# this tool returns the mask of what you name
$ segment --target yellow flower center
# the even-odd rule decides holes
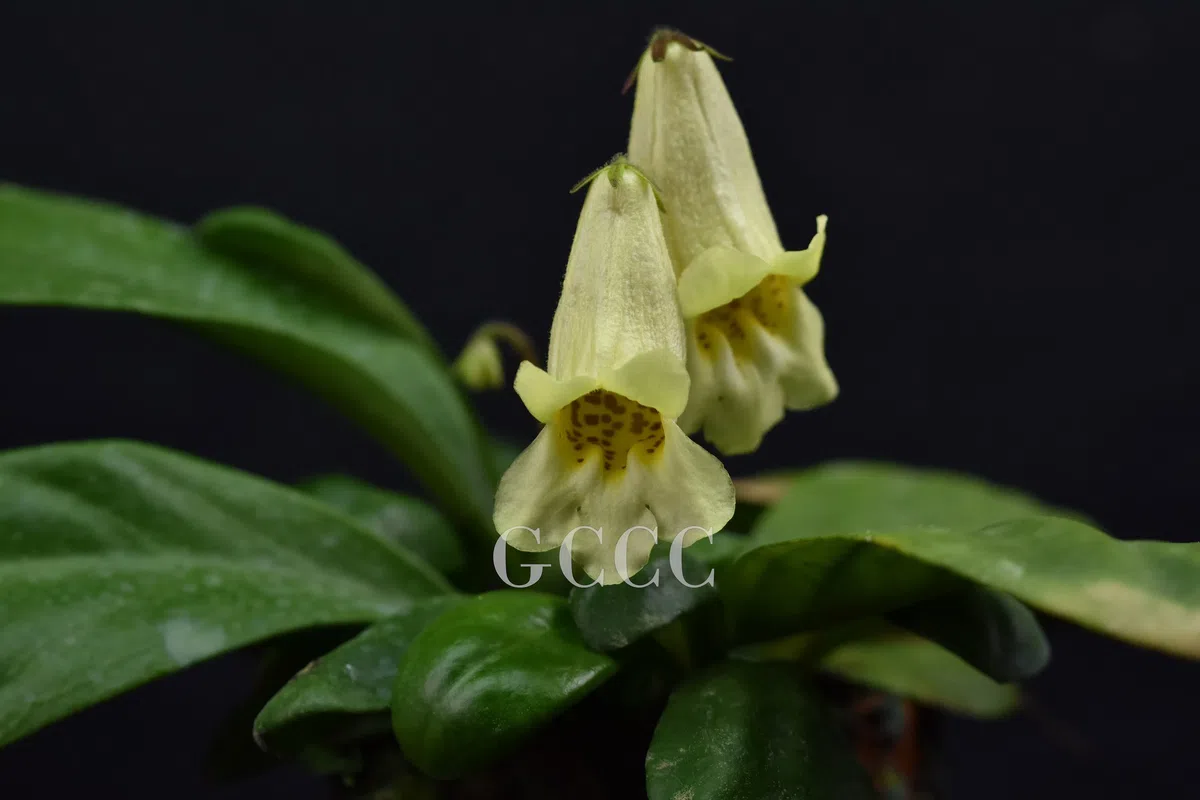
[[[646,464],[661,456],[666,438],[660,412],[618,394],[597,389],[573,401],[559,412],[554,424],[557,428],[560,451],[566,463],[578,466],[597,455],[602,458],[604,471],[614,478],[626,470],[630,451],[634,452]]]
[[[783,335],[792,325],[795,311],[794,289],[790,278],[780,275],[768,275],[755,287],[739,298],[702,314],[696,319],[693,329],[699,349],[711,359],[716,357],[716,343],[722,337],[727,340],[735,356],[741,358],[751,358],[756,347],[750,333],[756,325],[773,334]]]

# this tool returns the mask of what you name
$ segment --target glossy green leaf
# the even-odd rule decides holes
[[[703,539],[690,546],[686,551],[688,555],[705,564],[718,568],[718,573],[723,566],[733,562],[749,545],[749,538],[743,534],[727,528],[714,536],[711,542]]]
[[[969,584],[952,573],[894,551],[845,537],[807,539],[748,549],[722,571],[717,587],[727,605],[734,639],[741,642],[765,640],[800,631],[814,630],[845,621],[889,612],[943,593],[965,589]]]
[[[453,526],[440,512],[417,498],[387,491],[348,476],[332,475],[312,479],[299,487],[324,502],[348,514],[389,540],[399,543],[445,574],[452,574],[463,568],[465,557],[458,535]]]
[[[995,522],[1046,514],[1066,515],[1019,492],[959,473],[874,462],[833,462],[794,474],[776,474],[755,479],[780,483],[771,494],[783,494],[779,502],[765,512],[751,529],[756,545],[809,536],[847,533],[854,534],[927,526],[959,530],[975,530]]]
[[[689,680],[674,692],[656,729],[646,760],[647,789],[650,800],[842,800],[868,800],[873,797],[868,780],[856,763],[850,745],[815,688],[803,682],[797,670],[782,665],[726,662]]]
[[[257,744],[253,735],[254,723],[265,705],[305,666],[343,644],[363,628],[361,624],[308,628],[281,635],[245,648],[245,660],[254,661],[254,673],[249,690],[243,694],[239,685],[237,702],[222,715],[218,724],[210,733],[204,759],[204,775],[221,785],[245,780],[279,766],[279,757],[265,751]]]
[[[387,731],[391,729],[387,715],[400,659],[416,635],[438,616],[465,601],[459,595],[421,599],[401,613],[376,623],[351,640],[306,666],[264,706],[254,722],[254,736],[263,748],[281,754],[296,754],[312,746],[332,747],[349,742],[364,731]],[[375,715],[376,719],[361,719],[365,715]]]
[[[1050,645],[1034,614],[1023,604],[1010,595],[973,585],[963,591],[927,600],[899,610],[888,616],[892,622],[949,650],[990,677],[1002,683],[1027,679],[1042,670],[1050,660]]]
[[[196,235],[207,248],[233,257],[241,262],[278,270],[286,277],[300,279],[324,296],[342,305],[347,311],[371,320],[405,337],[414,339],[436,353],[436,345],[426,330],[406,306],[377,275],[355,259],[331,238],[317,231],[300,225],[268,209],[245,206],[219,210],[204,217],[195,226]]]
[[[442,362],[425,347],[374,322],[354,315],[304,281],[290,280],[278,270],[265,270],[204,248],[188,229],[114,206],[39,192],[8,184],[0,185],[0,304],[66,306],[141,313],[187,323],[303,381],[364,426],[405,461],[446,512],[491,539],[492,462],[471,412]]]
[[[466,775],[492,763],[517,749],[532,733],[605,681],[617,667],[609,657],[587,650],[572,621],[564,599],[524,590],[483,594],[442,615],[419,634],[401,660],[393,697],[393,726],[399,742],[408,759],[433,777],[450,778]]]
[[[1018,708],[1020,696],[1015,686],[996,682],[938,645],[902,630],[881,625],[872,635],[853,638],[830,649],[819,661],[819,669],[844,679],[967,715],[988,718],[1004,716]]]
[[[418,599],[448,592],[444,579],[415,556],[303,494],[256,477],[156,447],[128,442],[96,442],[45,446],[0,455],[0,744],[27,734],[74,711],[188,664],[283,632],[310,626],[364,622],[401,612]]]
[[[804,663],[815,669],[848,681],[968,715],[989,718],[1001,716],[1015,709],[1020,698],[1016,687],[994,681],[942,647],[907,631],[882,618],[866,618],[820,630],[797,634],[769,642],[738,648],[734,653],[735,658],[753,661]]]
[[[622,583],[606,586],[575,587],[570,593],[569,604],[572,616],[586,643],[595,650],[608,651],[623,648],[646,634],[663,627],[699,606],[716,598],[716,589],[705,581],[711,569],[684,551],[681,560],[682,575],[686,583],[679,581],[671,564],[666,548],[656,548],[656,554],[634,578],[636,585]],[[693,548],[705,546],[706,542],[698,542]],[[658,582],[643,586],[656,577]]]
[[[1126,641],[1191,658],[1200,658],[1200,544],[1117,540],[1079,521],[1050,517],[1032,518],[992,524],[980,530],[963,531],[932,527],[808,537],[761,546],[743,553],[722,577],[718,587],[731,608],[734,625],[743,638],[768,638],[856,617],[890,612],[944,593],[965,588],[965,579],[1008,593],[1032,607]],[[783,529],[795,529],[788,520],[793,507],[787,499],[765,516],[759,533],[770,542]]]

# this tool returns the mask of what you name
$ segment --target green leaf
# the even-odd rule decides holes
[[[749,541],[745,535],[727,528],[713,537],[711,542],[704,539],[692,545],[687,549],[686,553],[700,562],[717,568],[719,573],[724,566],[734,561],[748,545]]]
[[[920,525],[958,530],[976,530],[994,522],[1053,513],[1064,515],[1028,496],[963,474],[880,463],[877,462],[835,462],[792,474],[765,476],[756,482],[778,481],[782,499],[759,518],[751,530],[756,545],[804,537],[846,533],[854,534],[903,529]]]
[[[727,605],[734,639],[741,642],[760,641],[800,631],[813,630],[852,619],[885,613],[943,593],[964,589],[969,585],[952,573],[896,552],[847,537],[812,538],[748,549],[722,571],[717,587]]]
[[[689,680],[674,692],[657,727],[646,760],[647,788],[650,800],[830,800],[867,800],[874,796],[864,773],[855,762],[850,746],[815,688],[803,682],[797,672],[782,665],[727,662]]]
[[[535,731],[605,681],[617,667],[610,658],[586,649],[562,598],[528,591],[507,591],[484,594],[442,615],[418,635],[402,658],[393,696],[393,723],[396,736],[408,759],[432,777],[457,778],[482,768],[517,749]]]
[[[254,736],[263,748],[280,754],[294,755],[314,746],[329,748],[352,743],[355,737],[365,731],[390,731],[390,725],[386,713],[390,706],[399,660],[417,634],[442,613],[464,602],[462,597],[450,595],[420,600],[405,611],[376,623],[354,638],[305,667],[268,702],[254,721]],[[363,715],[373,715],[377,719],[364,719]]]
[[[475,420],[443,363],[420,344],[366,319],[346,313],[342,306],[304,281],[289,280],[281,271],[257,268],[203,247],[188,229],[111,205],[44,193],[5,184],[0,186],[0,304],[63,306],[134,312],[193,324],[210,335],[299,379],[360,423],[401,458],[447,512],[490,541],[494,534],[491,519],[493,479],[491,459]]]
[[[1126,641],[1191,658],[1200,658],[1200,545],[1146,541],[1120,541],[1075,520],[1044,517],[997,523],[973,532],[932,527],[813,536],[747,550],[723,575],[718,587],[731,609],[733,623],[743,640],[776,636],[856,617],[890,612],[937,595],[965,588],[964,578],[1010,594],[1032,607]],[[780,528],[795,529],[787,520],[795,509],[788,497],[763,520],[764,538],[770,541]]]
[[[406,306],[377,275],[359,262],[328,236],[290,221],[286,217],[264,208],[245,206],[219,210],[204,217],[195,226],[196,235],[205,246],[243,262],[278,270],[288,279],[299,279],[355,315],[369,319],[405,337],[414,339],[436,354],[438,349],[427,331]]]
[[[988,718],[1003,716],[1016,708],[1020,697],[1015,687],[996,682],[942,647],[902,629],[882,618],[866,618],[769,642],[738,648],[733,657],[753,661],[798,662],[845,680],[973,716]]]
[[[920,636],[939,644],[995,680],[1004,683],[1026,679],[1041,671],[1050,660],[1050,645],[1034,614],[1024,605],[1010,595],[973,586],[963,591],[925,601],[899,610],[889,615],[891,621]]]
[[[221,785],[242,781],[279,766],[278,757],[264,751],[256,742],[253,735],[254,722],[266,703],[305,666],[344,643],[361,629],[361,625],[346,625],[304,629],[281,635],[245,648],[242,653],[256,665],[251,686],[222,717],[209,736],[204,762],[204,775]]]
[[[313,496],[353,517],[385,538],[402,545],[445,574],[452,574],[464,567],[465,557],[455,529],[441,513],[417,498],[387,491],[348,476],[330,475],[308,480],[299,487]]]
[[[984,718],[996,718],[1009,714],[1017,708],[1020,698],[1017,688],[1011,685],[998,683],[975,669],[953,654],[933,643],[919,637],[881,624],[871,635],[850,639],[830,649],[819,661],[820,668],[824,671],[850,681],[964,714]]]
[[[621,583],[608,586],[575,587],[570,593],[569,604],[572,616],[586,643],[595,650],[608,651],[623,648],[646,634],[662,627],[701,605],[716,598],[716,590],[704,581],[710,569],[684,551],[682,566],[684,579],[695,587],[679,582],[666,552],[651,559],[636,578],[637,586]],[[641,586],[658,574],[658,585]],[[692,547],[704,547],[707,542],[699,542]]]
[[[448,592],[445,580],[416,557],[303,494],[262,479],[155,447],[129,442],[98,442],[40,447],[0,454],[0,723],[0,745],[85,707],[156,677],[257,640],[309,626],[362,623],[403,611],[419,599]]]

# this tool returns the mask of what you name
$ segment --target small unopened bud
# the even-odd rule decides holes
[[[491,337],[477,335],[469,341],[453,364],[453,370],[457,378],[468,388],[474,391],[492,390],[501,388],[504,383],[504,371],[500,349]]]
[[[502,388],[506,382],[499,341],[504,340],[524,359],[536,363],[537,357],[529,336],[515,326],[508,323],[492,322],[482,326],[474,333],[452,365],[452,370],[461,383],[472,391],[486,391]]]

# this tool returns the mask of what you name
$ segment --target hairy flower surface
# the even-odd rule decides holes
[[[636,73],[637,89],[629,143],[629,158],[648,174],[662,192],[664,234],[678,278],[678,297],[687,328],[688,366],[692,380],[688,405],[679,423],[688,433],[703,428],[706,438],[725,454],[746,453],[757,448],[766,432],[783,418],[785,408],[804,411],[834,400],[839,388],[824,356],[824,323],[820,313],[801,288],[817,274],[825,239],[826,216],[817,217],[817,231],[806,250],[785,252],[768,207],[743,126],[707,47],[675,31],[659,31],[642,57]]]
[[[535,440],[513,463],[499,484],[493,522],[510,546],[534,552],[560,546],[569,534],[572,558],[601,583],[617,583],[647,563],[655,529],[660,542],[684,535],[685,546],[727,523],[735,508],[732,482],[719,461],[685,435],[676,422],[687,402],[689,388],[684,329],[654,191],[642,172],[620,159],[593,175],[569,256],[561,297],[553,322],[546,371],[524,361],[516,376],[515,389],[532,415],[546,424]]]

